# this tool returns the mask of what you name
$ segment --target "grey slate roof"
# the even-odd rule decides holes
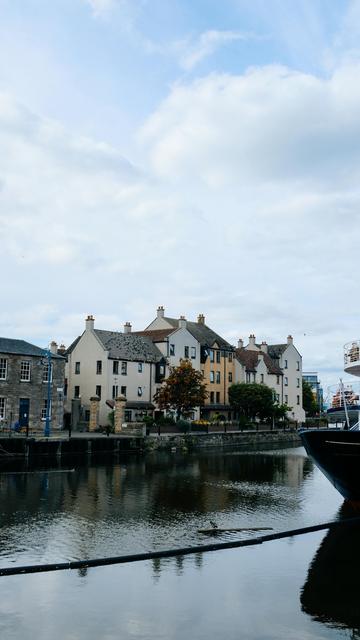
[[[155,363],[160,361],[163,357],[161,352],[152,341],[150,337],[135,335],[131,333],[126,334],[119,332],[95,329],[94,332],[106,350],[110,351],[108,356],[112,359],[149,362]]]
[[[268,345],[268,353],[271,358],[279,358],[284,352],[288,346],[287,342],[284,344],[274,344]]]
[[[205,324],[197,323],[199,322],[186,321],[186,327],[193,336],[202,346],[206,347],[210,347],[216,342],[220,348],[233,350],[233,347],[224,339],[215,332],[209,327]],[[171,324],[174,328],[178,328],[179,324],[179,320],[174,318],[164,317],[164,320]]]
[[[46,350],[27,342],[23,340],[0,337],[0,353],[4,353],[8,354],[30,356],[35,356],[44,357],[46,354]],[[52,354],[52,358],[58,358],[62,359],[62,356]]]

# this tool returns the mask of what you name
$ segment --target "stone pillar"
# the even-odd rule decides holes
[[[126,402],[126,397],[120,394],[115,400],[115,408],[114,425],[114,429],[115,433],[121,433],[122,429],[122,425],[124,421],[125,406]]]
[[[96,431],[99,425],[98,422],[99,422],[98,417],[99,419],[99,397],[95,396],[94,396],[90,398],[90,415],[89,428],[89,432],[93,432]]]

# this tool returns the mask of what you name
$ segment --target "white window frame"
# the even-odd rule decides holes
[[[184,347],[184,358],[189,359],[189,347],[190,346],[186,345]]]
[[[175,356],[175,344],[170,344],[169,347],[169,355],[171,356]]]
[[[284,379],[284,386],[288,386],[288,377],[285,376]]]
[[[97,360],[96,363],[96,375],[102,375],[102,360]]]
[[[53,365],[49,366],[49,363],[47,363],[43,365],[43,371],[42,382],[44,383],[48,383],[49,381],[49,377],[48,379],[49,373],[49,368],[51,369],[50,378],[50,382],[52,382],[53,372]]]
[[[116,399],[118,396],[118,385],[113,385],[112,390],[112,399]]]
[[[80,361],[76,361],[78,362],[75,362],[74,374],[77,375],[81,374],[80,373],[81,364]]]
[[[191,349],[191,359],[196,359],[196,347],[192,346]]]
[[[0,420],[5,420],[6,418],[6,398],[4,397],[0,397]]]
[[[210,383],[214,383],[215,381],[215,373],[212,369],[210,372]]]
[[[20,363],[20,381],[23,382],[30,382],[31,380],[31,361],[29,360],[22,360]],[[24,374],[26,374],[26,377],[24,377]]]
[[[122,361],[121,364],[121,375],[127,375],[127,361]]]
[[[137,393],[138,397],[142,397],[143,393],[143,388],[140,386],[138,386]]]
[[[138,362],[138,373],[142,373],[143,371],[143,364],[142,362]]]
[[[216,384],[221,384],[221,373],[220,371],[216,371]]]
[[[7,379],[7,375],[8,365],[7,358],[0,358],[0,380],[5,380]]]
[[[43,398],[43,402],[41,410],[41,420],[44,421],[46,420],[47,410],[47,403],[48,401],[46,397],[44,400]],[[50,407],[49,416],[51,419],[51,410],[52,406],[51,403],[51,399],[50,401]]]

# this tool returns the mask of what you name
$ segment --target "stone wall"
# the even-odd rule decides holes
[[[161,435],[161,437],[151,437],[145,439],[145,447],[149,450],[189,449],[196,450],[206,448],[241,447],[248,448],[254,447],[255,449],[265,445],[278,445],[301,446],[301,439],[296,431],[258,431],[260,432],[234,433],[193,434],[175,435]]]

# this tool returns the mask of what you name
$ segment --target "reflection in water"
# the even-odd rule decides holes
[[[354,638],[360,638],[360,592],[359,587],[360,565],[360,551],[359,547],[360,533],[360,524],[345,525],[329,531],[323,539],[309,568],[306,582],[302,589],[301,598],[302,610],[308,614],[314,619],[339,628],[346,627],[352,629]],[[360,511],[349,504],[344,503],[339,512],[339,518],[360,517]]]
[[[220,527],[270,527],[278,529],[302,524],[302,489],[305,477],[312,469],[312,465],[300,449],[251,453],[238,452],[190,454],[156,454],[141,459],[125,458],[112,465],[94,465],[77,468],[42,470],[30,469],[28,473],[8,472],[0,475],[1,522],[0,527],[0,560],[2,565],[9,564],[9,560],[22,564],[108,556],[205,543],[198,529],[208,528],[211,519]],[[254,535],[248,532],[232,534],[224,534],[225,538]],[[160,571],[161,562],[154,563],[154,574]],[[182,559],[177,559],[178,570],[182,572]]]

